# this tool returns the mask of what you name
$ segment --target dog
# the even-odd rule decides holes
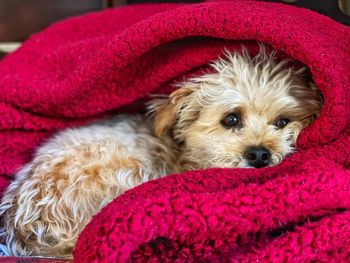
[[[279,164],[285,157],[293,152],[298,134],[316,118],[322,108],[322,97],[316,86],[305,77],[305,68],[296,68],[289,65],[290,59],[277,60],[275,52],[269,52],[262,45],[257,56],[251,56],[244,48],[242,52],[226,52],[225,56],[211,63],[212,71],[201,76],[188,79],[176,85],[175,91],[165,98],[154,99],[149,106],[150,115],[121,115],[83,127],[68,129],[57,134],[38,149],[32,161],[19,170],[3,197],[0,209],[2,220],[0,237],[7,245],[10,254],[23,256],[34,255],[58,257],[71,257],[72,250],[79,234],[92,217],[108,203],[125,191],[152,179],[159,178],[171,173],[177,173],[190,170],[216,167],[229,168],[244,167],[261,168]]]

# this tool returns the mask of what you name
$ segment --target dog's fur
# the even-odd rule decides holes
[[[305,79],[304,74],[305,69],[295,69],[289,66],[287,60],[277,61],[274,54],[266,52],[262,47],[260,53],[252,59],[246,50],[241,53],[227,53],[225,58],[217,60],[212,64],[214,72],[177,84],[178,88],[167,98],[154,100],[149,107],[154,117],[139,115],[121,115],[115,118],[80,128],[63,131],[50,140],[38,150],[33,160],[19,171],[3,197],[0,212],[2,219],[2,230],[1,235],[12,255],[34,255],[64,257],[69,257],[78,236],[82,229],[101,208],[121,193],[146,181],[172,173],[201,168],[220,167],[249,167],[246,157],[247,150],[251,147],[263,147],[271,153],[268,165],[275,165],[281,162],[285,156],[291,153],[299,133],[318,115],[322,104],[320,94],[313,84]],[[232,127],[224,126],[223,121],[228,114],[234,114],[240,121]],[[285,127],[276,128],[276,122],[280,119],[290,119]]]

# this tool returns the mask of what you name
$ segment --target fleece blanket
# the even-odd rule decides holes
[[[194,4],[154,4],[136,5],[94,13],[60,22],[33,36],[17,51],[3,59],[0,64],[0,189],[4,190],[17,169],[29,160],[38,145],[54,132],[64,128],[83,124],[110,114],[141,111],[150,93],[170,93],[172,81],[200,73],[209,62],[222,54],[223,49],[239,50],[244,43],[252,53],[257,51],[257,41],[266,43],[278,51],[281,56],[289,56],[309,67],[314,81],[324,95],[324,104],[320,117],[302,133],[297,142],[298,151],[278,166],[261,169],[211,169],[167,176],[144,184],[129,191],[117,198],[92,219],[80,236],[74,251],[74,259],[78,262],[167,262],[238,262],[335,262],[350,261],[350,139],[350,95],[350,29],[326,17],[310,11],[286,5],[249,0],[238,1],[211,1]]]

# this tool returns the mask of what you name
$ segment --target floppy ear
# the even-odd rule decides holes
[[[292,94],[302,102],[303,102],[304,108],[307,109],[308,113],[315,115],[309,121],[313,121],[316,116],[318,116],[324,102],[323,94],[322,93],[316,86],[313,81],[311,71],[307,68],[303,68],[297,72],[297,74],[301,74],[300,78],[302,82],[302,83],[299,88],[295,87],[293,91],[292,89]]]
[[[190,89],[183,87],[176,90],[170,94],[169,98],[162,100],[156,100],[151,103],[151,108],[153,108],[154,114],[154,132],[157,137],[160,137],[172,127],[176,121],[178,111],[180,110],[186,99],[193,91]]]
[[[302,68],[295,72],[295,79],[294,77],[295,84],[291,90],[290,88],[290,93],[293,97],[297,99],[302,107],[297,108],[294,112],[294,116],[301,122],[304,128],[313,122],[319,115],[324,101],[323,96],[321,92],[312,81],[312,76],[310,71],[306,68]]]

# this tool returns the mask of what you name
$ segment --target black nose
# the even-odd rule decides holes
[[[271,154],[269,150],[264,147],[251,147],[249,148],[248,148],[245,154],[245,157],[249,165],[256,168],[259,168],[267,166],[270,162],[271,158]]]

